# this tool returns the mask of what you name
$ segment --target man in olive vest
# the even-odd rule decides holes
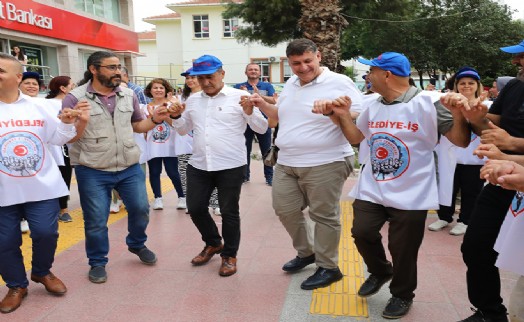
[[[120,195],[128,212],[128,233],[126,240],[129,251],[137,255],[144,264],[153,265],[157,260],[156,255],[144,245],[147,239],[145,231],[149,221],[149,207],[145,184],[145,175],[139,165],[140,150],[133,137],[133,132],[145,133],[169,117],[164,107],[152,111],[147,119],[140,110],[138,99],[132,90],[118,86],[121,82],[121,65],[118,57],[111,52],[99,51],[94,53],[88,58],[86,71],[79,87],[70,92],[63,101],[63,108],[75,106],[78,101],[87,101],[91,107],[90,122],[83,128],[78,128],[77,141],[71,145],[69,152],[72,164],[75,168],[80,200],[85,222],[86,251],[90,267],[89,280],[94,283],[103,283],[108,279],[105,267],[108,261],[109,244],[107,224],[111,199],[111,192],[114,188]]]

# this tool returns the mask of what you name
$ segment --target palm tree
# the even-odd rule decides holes
[[[341,54],[340,43],[341,34],[343,30],[348,24],[346,20],[340,13],[341,9],[339,4],[339,0],[300,0],[302,10],[302,14],[299,20],[299,26],[305,38],[312,40],[317,44],[322,55],[322,59],[323,65],[336,72],[341,72],[345,69],[340,63],[340,58]]]

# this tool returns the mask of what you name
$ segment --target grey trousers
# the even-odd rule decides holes
[[[299,257],[306,257],[315,254],[316,258],[316,263],[319,267],[330,269],[338,268],[338,250],[341,226],[340,221],[340,208],[339,203],[344,182],[353,170],[354,157],[350,156],[341,161],[312,167],[290,167],[277,164],[274,172],[272,193],[273,207],[277,215],[290,236]],[[307,220],[303,211],[308,205],[311,222]]]

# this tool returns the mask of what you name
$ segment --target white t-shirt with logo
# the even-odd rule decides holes
[[[355,198],[368,201],[397,209],[412,210],[438,209],[439,202],[433,151],[438,140],[437,115],[434,103],[437,98],[422,92],[406,103],[401,103],[386,105],[379,101],[372,101],[367,108],[362,112],[357,120],[357,126],[370,144],[370,157],[352,194]]]
[[[502,225],[497,239],[494,248],[499,254],[496,263],[497,267],[514,272],[520,275],[524,275],[524,252],[523,248],[524,242],[524,193],[520,192],[517,192],[511,204],[505,219]]]
[[[175,148],[175,136],[177,135],[176,130],[165,121],[158,125],[157,125],[151,130],[147,132],[146,142],[147,146],[147,160],[159,157],[176,157]],[[157,108],[160,106],[153,106],[153,108]]]
[[[61,197],[70,194],[60,173],[56,163],[49,151],[48,144],[61,146],[71,139],[77,134],[74,125],[61,123],[55,113],[38,99],[33,99],[20,93],[19,99],[11,104],[0,103],[0,157],[0,206],[7,206]]]

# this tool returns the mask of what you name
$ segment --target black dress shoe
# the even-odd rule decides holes
[[[310,255],[304,258],[296,257],[285,264],[281,269],[287,272],[294,272],[299,270],[311,264],[315,263],[315,254]]]
[[[375,294],[380,290],[382,286],[392,278],[392,275],[380,276],[376,276],[378,275],[371,274],[361,286],[357,294],[361,297],[367,297]]]
[[[412,304],[412,300],[408,300],[395,297],[392,297],[388,302],[382,314],[383,317],[387,319],[398,319],[404,316],[408,313],[410,308]]]
[[[312,290],[317,288],[329,286],[331,284],[343,278],[343,275],[339,269],[340,268],[332,269],[327,269],[319,267],[315,273],[304,281],[301,285],[301,288],[305,290]]]

